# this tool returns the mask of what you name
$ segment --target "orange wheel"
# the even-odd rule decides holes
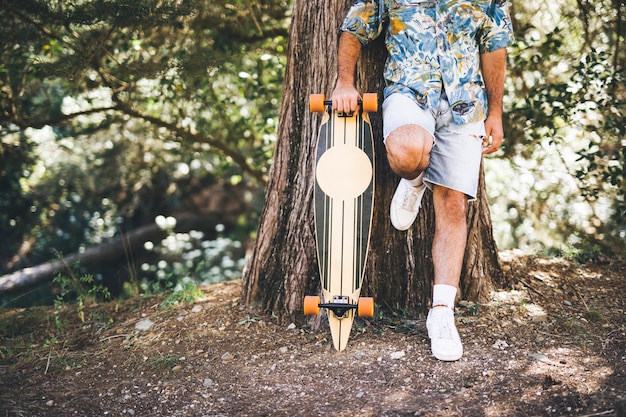
[[[310,112],[324,112],[325,110],[325,105],[324,103],[325,99],[325,95],[323,94],[311,94],[310,97],[309,102],[310,108]]]
[[[376,93],[364,93],[363,96],[362,101],[362,105],[363,111],[368,112],[377,112],[378,108],[378,97]]]
[[[304,303],[304,314],[307,315],[315,315],[319,314],[320,310],[319,306],[320,302],[320,297],[318,296],[305,296]]]
[[[363,317],[374,317],[374,299],[371,297],[360,297],[358,301],[357,312],[358,316]]]

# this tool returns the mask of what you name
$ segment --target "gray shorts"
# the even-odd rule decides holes
[[[434,138],[434,145],[430,157],[430,163],[425,172],[424,180],[428,187],[432,189],[433,185],[439,185],[465,193],[471,201],[476,198],[482,153],[482,142],[485,135],[484,121],[462,124],[454,123],[447,99],[441,99],[436,117],[429,111],[423,109],[410,98],[402,94],[396,93],[386,98],[383,104],[383,132],[385,140],[393,130],[403,125],[410,124],[418,125],[429,131]]]

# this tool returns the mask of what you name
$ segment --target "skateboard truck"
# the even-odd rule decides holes
[[[321,303],[321,298],[318,296],[306,296],[304,302],[304,314],[309,315],[315,315],[319,314],[321,308],[325,308],[332,311],[337,319],[342,320],[340,319],[348,318],[346,313],[351,310],[356,310],[357,315],[363,317],[374,317],[374,299],[370,297],[359,297],[357,303],[352,303],[349,296],[343,295],[333,296],[332,302],[326,303]]]
[[[358,305],[350,303],[349,296],[333,296],[333,303],[326,303],[317,305],[322,308],[326,308],[332,311],[339,320],[343,319],[348,311],[353,309],[357,309]]]

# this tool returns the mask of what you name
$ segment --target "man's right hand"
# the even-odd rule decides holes
[[[333,109],[342,113],[349,113],[358,111],[360,96],[354,85],[355,84],[354,77],[357,62],[361,48],[361,43],[356,37],[347,32],[342,32],[339,41],[337,68],[337,83],[331,98]]]
[[[341,113],[350,113],[358,111],[361,98],[353,84],[344,84],[338,83],[332,94],[332,103],[333,109]]]

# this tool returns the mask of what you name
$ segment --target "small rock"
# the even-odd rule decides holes
[[[214,383],[214,381],[213,380],[209,378],[205,378],[203,382],[203,386],[206,387],[212,386]]]
[[[482,375],[490,378],[494,376],[495,376],[495,371],[491,370],[490,370],[483,371]]]
[[[155,324],[151,319],[147,318],[140,321],[135,325],[135,329],[142,331],[147,331],[151,329],[154,325]]]
[[[51,407],[52,406],[54,405],[54,401],[52,400],[50,400],[46,402],[46,405]]]
[[[403,358],[405,356],[405,352],[403,351],[399,351],[391,353],[390,357],[395,360]]]
[[[200,305],[196,305],[192,308],[191,312],[194,313],[200,313],[198,312],[202,311],[202,306]]]
[[[502,340],[498,340],[491,346],[495,349],[504,350],[509,347],[508,343],[506,341]]]
[[[531,353],[529,356],[541,362],[549,364],[552,364],[552,361],[545,355],[541,353]]]
[[[365,392],[364,391],[360,391],[356,394],[356,398],[362,398],[365,394]]]
[[[275,363],[271,365],[269,369],[267,369],[265,373],[267,374],[265,375],[269,375],[271,372],[275,371],[276,367],[276,363]]]
[[[281,347],[279,350],[279,352],[284,354],[288,352],[288,348],[286,347]]]
[[[287,330],[292,330],[296,328],[296,325],[293,323],[291,323],[287,328]]]
[[[221,356],[221,360],[226,362],[234,360],[234,355],[228,352],[226,353],[225,353]]]
[[[180,371],[182,368],[182,366],[181,365],[178,365],[174,366],[171,370],[174,372]]]

